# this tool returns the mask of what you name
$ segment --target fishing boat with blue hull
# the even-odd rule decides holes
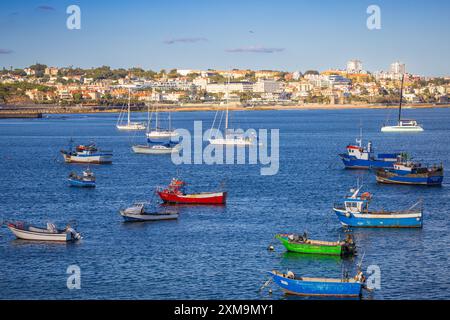
[[[372,195],[368,192],[365,192],[360,195],[359,194],[362,187],[350,190],[351,194],[345,198],[343,204],[335,204],[333,209],[342,225],[352,227],[385,228],[422,228],[423,219],[423,208],[415,209],[421,202],[421,200],[408,209],[403,211],[383,211],[385,210],[373,211],[369,210],[369,204],[372,199]]]
[[[75,172],[71,172],[68,178],[69,185],[73,187],[92,188],[96,187],[96,179],[94,173],[88,168],[84,170],[81,176],[76,174]]]
[[[66,163],[73,163],[96,164],[108,164],[112,163],[112,151],[100,150],[96,147],[95,142],[88,145],[79,145],[73,149],[72,146],[72,139],[68,150],[62,150],[60,151],[63,156]]]
[[[376,178],[377,182],[387,184],[400,184],[415,185],[438,186],[442,185],[444,173],[444,170],[442,164],[429,166],[424,166],[420,163],[411,161],[404,158],[394,164],[393,168],[388,168],[378,169],[376,172]]]
[[[365,286],[365,278],[362,271],[358,271],[354,278],[344,277],[340,278],[323,278],[301,277],[295,275],[291,270],[284,274],[275,270],[274,270],[269,273],[273,282],[280,287],[287,294],[306,296],[324,296],[347,297],[358,297],[362,295],[362,290]]]
[[[401,154],[399,153],[387,153],[379,154],[375,156],[372,145],[373,144],[369,141],[366,148],[362,144],[362,134],[360,138],[356,139],[356,144],[351,144],[347,145],[346,149],[347,153],[339,154],[343,162],[346,169],[358,169],[381,168],[388,168],[393,167],[393,164],[397,161],[397,157]]]

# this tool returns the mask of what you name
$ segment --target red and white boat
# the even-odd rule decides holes
[[[157,192],[160,197],[165,203],[186,204],[205,204],[216,205],[225,204],[227,192],[206,192],[191,194],[187,194],[183,191],[186,184],[184,181],[174,178],[173,178],[171,182],[167,188],[158,188]]]

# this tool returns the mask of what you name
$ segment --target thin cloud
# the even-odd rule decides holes
[[[227,49],[224,51],[231,53],[272,53],[281,52],[285,50],[285,48],[262,47],[255,46],[251,46],[249,47],[245,47],[237,48]]]
[[[0,48],[0,54],[9,54],[13,53],[13,50],[8,49],[4,49]]]
[[[185,38],[178,38],[166,40],[165,39],[164,43],[169,45],[177,43],[192,43],[201,42],[205,42],[209,41],[205,38],[201,37],[187,37]]]
[[[47,5],[41,5],[37,7],[38,10],[47,11],[51,11],[55,10],[55,8],[51,6]]]

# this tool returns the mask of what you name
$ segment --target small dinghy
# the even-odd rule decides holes
[[[22,222],[18,222],[14,223],[11,222],[6,225],[10,230],[18,239],[38,241],[51,241],[64,242],[75,241],[81,239],[81,234],[76,231],[68,224],[65,229],[57,229],[55,225],[51,223],[47,223],[47,228],[42,228],[36,227],[27,223]]]
[[[71,172],[68,178],[69,184],[70,186],[75,187],[83,187],[92,188],[96,186],[96,179],[94,173],[88,168],[84,170],[82,175],[80,176],[75,173],[76,172]]]
[[[163,212],[150,212],[146,211],[146,206],[145,208],[146,203],[142,202],[134,203],[131,207],[121,210],[120,209],[120,213],[126,222],[137,222],[152,221],[171,220],[178,219],[179,215],[178,212],[171,212],[167,211]]]
[[[278,234],[275,236],[285,247],[289,251],[298,253],[317,254],[334,255],[347,256],[352,255],[356,253],[356,246],[351,235],[352,234],[347,234],[346,240],[342,241],[338,241],[334,242],[314,240],[308,239],[306,233],[304,235],[292,234]]]
[[[273,282],[279,286],[287,294],[306,296],[325,296],[348,297],[358,297],[362,295],[362,290],[365,286],[365,277],[360,269],[352,279],[344,275],[342,278],[323,278],[301,277],[295,275],[291,270],[284,274],[275,270],[274,270],[268,273],[272,278]]]

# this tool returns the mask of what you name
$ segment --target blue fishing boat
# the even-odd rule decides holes
[[[82,174],[81,176],[76,174],[75,172],[71,172],[68,178],[69,184],[70,186],[75,187],[90,188],[94,188],[96,185],[96,179],[94,174],[88,167]]]
[[[268,273],[271,277],[273,282],[279,286],[287,294],[306,296],[325,296],[348,297],[358,297],[362,295],[362,290],[365,286],[365,278],[362,271],[358,270],[357,274],[352,278],[344,276],[341,278],[322,278],[300,277],[296,275],[291,271],[289,271],[285,274],[274,270]]]
[[[408,209],[403,211],[387,211],[383,210],[373,211],[369,210],[369,204],[372,199],[372,195],[368,192],[365,192],[359,195],[362,186],[358,188],[350,190],[351,194],[345,197],[343,204],[335,204],[333,209],[342,225],[352,227],[368,227],[391,228],[422,228],[422,217],[423,209],[413,209],[422,203],[419,201]]]
[[[351,144],[347,145],[346,149],[346,153],[339,154],[344,164],[345,168],[350,169],[358,169],[381,168],[388,168],[393,167],[393,164],[397,161],[397,157],[401,154],[399,153],[386,153],[375,155],[373,149],[372,144],[369,140],[366,148],[362,144],[362,134],[360,134],[360,138],[356,138],[356,144]]]
[[[439,186],[443,183],[444,170],[442,165],[422,166],[422,164],[417,162],[413,162],[404,157],[394,164],[393,168],[384,168],[376,170],[376,178],[377,182],[387,184],[401,184],[416,185]]]

